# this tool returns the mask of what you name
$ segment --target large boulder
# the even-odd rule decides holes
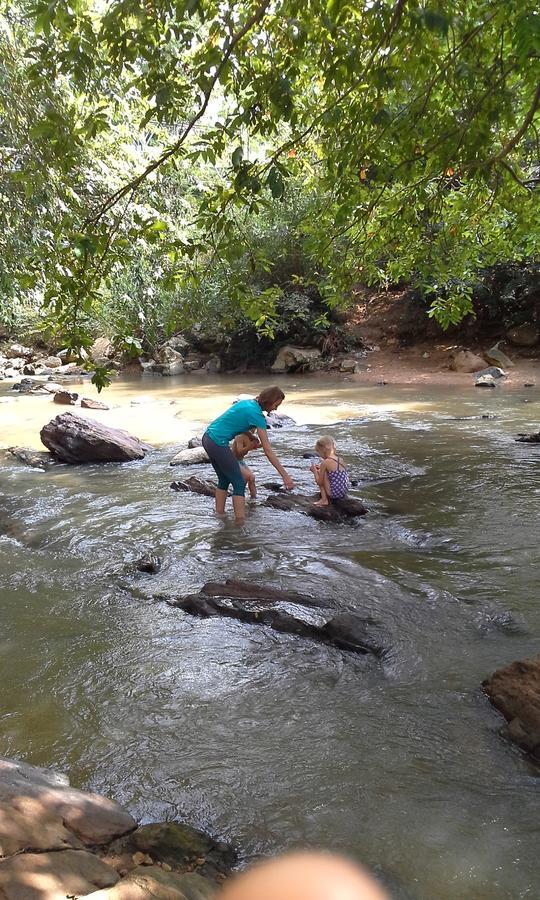
[[[508,736],[531,756],[536,762],[540,764],[540,657],[532,660],[518,661],[498,670],[482,683],[483,690],[508,723],[507,732]]]
[[[310,347],[297,347],[290,345],[286,345],[280,349],[274,362],[271,367],[271,370],[276,373],[281,373],[308,370],[315,367],[316,362],[321,358],[321,352],[318,348]]]
[[[499,341],[495,345],[484,352],[484,356],[492,366],[502,367],[503,369],[512,368],[514,364],[510,358],[505,353],[499,349],[499,345],[503,342]]]
[[[90,349],[90,356],[94,364],[99,365],[107,365],[114,354],[114,347],[110,339],[106,337],[100,337],[95,340]]]
[[[181,374],[184,372],[184,360],[181,353],[169,346],[165,345],[159,352],[158,357],[158,362],[162,367],[162,374],[165,376],[171,376]]]
[[[539,330],[537,326],[531,323],[526,323],[509,329],[506,334],[508,341],[517,347],[531,347],[539,343],[540,335]]]
[[[5,357],[12,359],[23,357],[26,359],[30,359],[34,355],[34,351],[30,348],[24,346],[20,344],[13,344],[6,348],[3,352]]]
[[[119,429],[114,429],[95,421],[78,416],[72,413],[63,413],[44,426],[40,433],[42,442],[55,457],[66,463],[124,462],[142,459],[150,448],[138,439]]]
[[[128,812],[113,801],[97,794],[87,793],[70,787],[68,779],[62,774],[42,769],[14,760],[0,757],[0,804],[4,812],[9,809],[9,815],[0,815],[0,855],[7,855],[29,849],[60,849],[59,844],[76,848],[83,844],[89,846],[106,844],[115,838],[134,829],[137,825]],[[13,826],[16,812],[25,817],[24,821],[17,819],[17,830]],[[47,823],[47,834],[43,828],[43,823]]]
[[[451,353],[450,358],[450,369],[457,372],[472,373],[482,370],[486,367],[486,361],[481,357],[468,350],[456,350]]]

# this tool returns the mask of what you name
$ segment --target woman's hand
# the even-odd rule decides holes
[[[291,477],[287,474],[286,473],[283,477],[283,481],[284,485],[287,490],[292,490],[294,487],[294,483]]]

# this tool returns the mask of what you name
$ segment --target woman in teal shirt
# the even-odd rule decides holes
[[[233,486],[232,500],[236,523],[243,523],[245,516],[245,491],[246,483],[240,471],[240,466],[229,445],[236,436],[252,428],[256,428],[258,437],[265,455],[281,476],[287,489],[293,489],[293,482],[271,447],[267,433],[267,423],[263,412],[269,413],[278,408],[284,398],[284,392],[278,387],[265,388],[254,400],[239,400],[209,425],[202,439],[202,444],[208,455],[218,478],[218,487],[216,491],[216,513],[224,514],[229,484]]]

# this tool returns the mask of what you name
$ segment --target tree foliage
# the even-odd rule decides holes
[[[540,98],[540,16],[532,0],[428,0],[424,3],[401,0],[263,0],[224,4],[215,0],[113,0],[106,5],[89,0],[32,0],[4,9],[13,45],[24,46],[17,61],[25,114],[12,141],[19,155],[6,180],[8,192],[25,191],[26,209],[40,230],[22,267],[21,277],[44,284],[44,300],[75,346],[86,343],[85,320],[116,274],[149,247],[161,257],[159,276],[167,290],[184,292],[219,264],[230,268],[229,296],[265,323],[272,297],[267,286],[250,285],[238,260],[262,259],[250,223],[284,199],[293,181],[315,198],[300,226],[304,249],[321,271],[321,287],[330,305],[340,303],[356,280],[386,283],[406,278],[416,282],[432,300],[432,311],[445,326],[471,310],[471,283],[479,267],[504,259],[538,255],[537,188],[540,154],[537,121]],[[188,190],[190,203],[183,209],[178,191],[202,168],[213,174]],[[46,206],[39,206],[39,193],[47,193]]]

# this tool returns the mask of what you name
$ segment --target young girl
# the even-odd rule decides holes
[[[313,464],[310,467],[321,494],[321,499],[314,504],[321,506],[329,505],[330,501],[342,499],[347,495],[350,484],[349,476],[342,459],[337,456],[336,445],[332,438],[324,436],[316,442],[315,449],[322,460],[321,465]]]
[[[244,457],[251,451],[261,447],[261,443],[254,433],[254,429],[250,429],[245,432],[240,434],[235,437],[232,443],[232,449],[234,456],[238,459],[242,476],[246,482],[251,499],[255,499],[257,495],[255,476],[251,469],[243,463]]]

